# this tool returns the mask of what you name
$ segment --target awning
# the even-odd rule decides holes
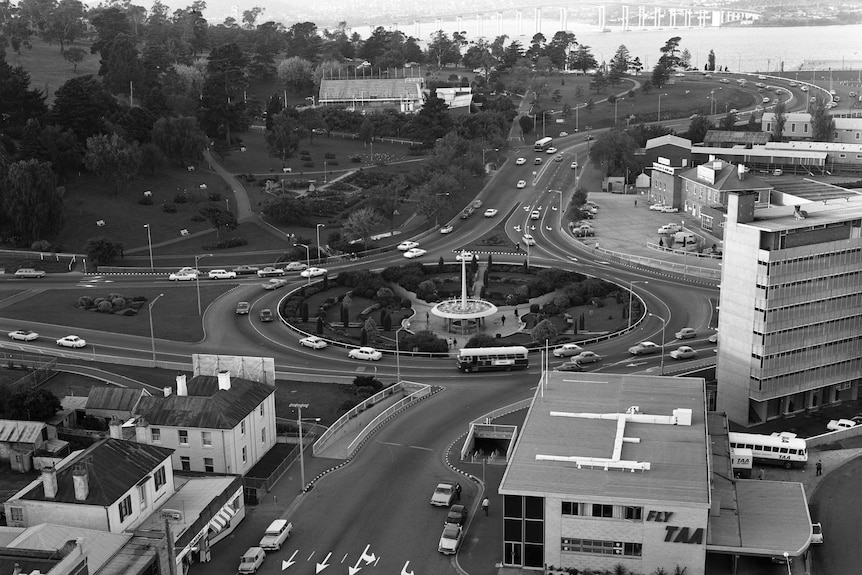
[[[213,532],[218,533],[225,529],[230,523],[231,519],[236,513],[231,506],[227,506],[219,511],[210,521],[209,526]]]

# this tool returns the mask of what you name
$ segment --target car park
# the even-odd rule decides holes
[[[601,360],[602,356],[599,355],[594,352],[590,351],[581,351],[578,355],[572,356],[570,361],[582,364],[587,363],[594,363]]]
[[[250,306],[249,302],[242,301],[237,304],[235,311],[236,315],[247,315],[250,310]]]
[[[633,355],[647,355],[652,354],[658,352],[661,348],[659,345],[649,341],[645,341],[637,344],[628,348],[628,352]]]
[[[75,335],[68,335],[56,341],[57,345],[62,347],[77,348],[82,348],[86,346],[86,341],[83,339]]]
[[[471,252],[467,251],[461,251],[456,254],[455,261],[471,261],[475,255]]]
[[[259,313],[259,320],[262,322],[272,322],[274,318],[272,311],[267,308],[263,308]]]
[[[491,218],[497,215],[498,211],[497,209],[490,208],[484,211],[484,217],[489,218]]]
[[[255,274],[259,271],[258,267],[247,265],[241,265],[236,267],[232,270],[238,275],[246,275]]]
[[[278,289],[287,285],[287,281],[283,279],[277,278],[272,278],[263,284],[261,284],[264,289],[269,290],[273,290]]]
[[[430,501],[431,505],[447,507],[451,506],[456,496],[456,488],[454,484],[446,483],[439,483],[436,487],[433,493]]]
[[[262,538],[259,543],[260,547],[265,550],[280,550],[281,546],[290,535],[293,527],[291,522],[283,519],[276,519],[267,528]]]
[[[661,235],[665,235],[674,234],[682,230],[680,224],[673,223],[669,223],[662,226],[658,229],[657,233]]]
[[[282,269],[269,266],[262,269],[257,272],[258,277],[267,277],[280,276],[284,275],[284,270]]]
[[[822,527],[821,523],[817,522],[818,523],[812,523],[812,532],[810,540],[812,544],[822,544],[824,541]]]
[[[534,238],[531,234],[525,233],[522,237],[522,242],[526,245],[531,246],[535,246],[536,242]]]
[[[440,228],[440,233],[443,234],[448,234],[452,232],[455,226],[451,225],[447,225]]]
[[[698,352],[689,346],[681,346],[676,349],[670,352],[670,357],[677,360],[682,359],[688,359],[696,357]]]
[[[538,158],[538,157],[534,159],[534,165],[538,165],[542,164],[542,158]]]
[[[444,525],[448,524],[455,525],[463,525],[466,519],[467,514],[467,510],[464,505],[456,504],[451,506],[447,515]]]
[[[446,555],[453,555],[457,552],[460,545],[463,533],[461,525],[445,524],[438,546],[438,551]]]
[[[557,148],[553,147],[551,147],[546,150],[546,154],[551,155],[555,154],[558,152]]]
[[[397,247],[398,250],[405,251],[418,247],[419,243],[415,241],[405,241],[400,243]]]
[[[522,189],[526,187],[527,183],[525,180],[519,180],[516,185],[517,190],[518,189]]]
[[[372,361],[379,361],[382,357],[382,352],[370,347],[358,347],[360,348],[355,348],[349,351],[348,356],[349,358],[354,359]]]
[[[574,356],[580,354],[584,349],[576,344],[572,343],[567,343],[556,348],[552,351],[554,357],[567,357]]]
[[[515,161],[516,165],[522,165],[526,164],[526,158],[520,157]]]
[[[322,349],[328,346],[327,342],[321,338],[316,336],[309,336],[299,340],[300,345],[313,349]]]
[[[236,272],[222,269],[215,269],[208,272],[208,277],[211,279],[235,279],[237,276]]]
[[[42,278],[46,275],[45,271],[32,268],[21,268],[15,271],[14,277],[21,279],[33,279]]]
[[[304,270],[308,267],[306,263],[301,262],[297,261],[292,261],[285,265],[284,269],[282,270],[286,272],[291,271],[300,271]]]
[[[675,333],[675,339],[687,339],[696,337],[697,333],[695,329],[690,327],[686,327]]]
[[[168,279],[171,281],[193,281],[197,279],[197,274],[186,273],[174,272],[169,275]]]
[[[539,220],[541,217],[541,212],[538,210],[532,210],[530,217],[531,220]]]
[[[428,251],[420,248],[412,248],[408,250],[402,255],[406,258],[411,259],[417,258],[426,254]]]
[[[9,332],[8,336],[13,340],[22,341],[33,341],[39,339],[39,334],[36,332],[28,330],[18,330]]]
[[[241,574],[250,573],[256,573],[263,563],[265,558],[265,551],[260,547],[250,547],[241,557],[240,563],[236,571]]]
[[[319,277],[327,274],[327,270],[323,268],[310,267],[300,273],[301,276],[306,278]]]
[[[578,362],[567,362],[553,368],[554,371],[571,372],[583,372],[584,368],[582,364]]]

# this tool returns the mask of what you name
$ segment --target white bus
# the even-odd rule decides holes
[[[538,152],[543,152],[547,150],[551,147],[553,142],[553,138],[549,137],[545,137],[536,141],[534,145],[534,150]]]
[[[465,372],[492,370],[502,370],[523,369],[529,366],[528,348],[521,346],[508,346],[504,347],[474,348],[461,348],[456,359],[457,367]]]
[[[755,462],[778,464],[788,469],[794,466],[804,466],[808,459],[806,441],[792,433],[785,432],[768,435],[728,432],[731,451],[739,449],[747,449],[751,451]]]

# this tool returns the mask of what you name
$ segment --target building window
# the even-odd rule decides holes
[[[180,429],[179,431],[178,429],[179,444],[181,445],[185,445],[187,446],[189,444],[188,439],[188,431],[186,430]]]
[[[247,462],[247,449],[248,448],[244,447],[242,449],[242,462],[245,463]]]
[[[592,504],[592,517],[611,518],[613,517],[613,505],[603,504]]]
[[[151,429],[151,437],[153,442],[160,442],[161,440],[161,435],[160,428],[154,428],[156,427],[152,428]]]
[[[581,504],[576,502],[572,502],[562,501],[562,509],[561,511],[563,515],[582,515]]]
[[[241,421],[240,424],[240,430],[241,434],[245,435],[245,421]]]
[[[610,555],[621,555],[635,557],[640,557],[642,554],[642,544],[616,541],[568,538],[561,538],[561,548],[562,552],[583,553]]]
[[[139,496],[141,503],[141,509],[146,509],[148,505],[147,496],[146,484],[138,485]]]
[[[261,443],[266,443],[266,430],[264,427],[261,431]]]
[[[638,507],[627,506],[625,509],[625,519],[633,521],[642,521],[642,507]]]
[[[181,469],[184,471],[190,471],[191,469],[190,462],[190,458],[187,456],[182,456],[180,457],[181,463]]]
[[[24,520],[23,508],[19,507],[10,507],[10,520],[17,522],[23,522]]]
[[[204,447],[211,447],[212,445],[212,436],[211,432],[205,431],[203,432],[202,433],[202,443]]]
[[[119,509],[120,519],[122,523],[128,517],[132,514],[132,505],[131,496],[127,495],[119,504]]]
[[[162,466],[155,472],[154,477],[155,490],[158,491],[166,482],[166,475],[165,468],[166,467]]]
[[[213,473],[214,471],[214,463],[212,458],[204,458],[204,463],[205,471],[209,473]]]
[[[260,407],[260,416],[262,416],[263,417],[265,412],[264,409],[264,404],[261,404]]]

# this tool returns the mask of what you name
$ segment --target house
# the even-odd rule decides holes
[[[131,418],[136,411],[138,405],[142,398],[152,396],[149,392],[143,389],[108,387],[94,387],[89,391],[85,410],[87,415],[109,421],[115,416],[125,421]]]
[[[56,547],[48,548],[41,546],[36,548],[0,546],[0,573],[15,575],[88,575],[95,572],[88,567],[88,561],[79,539],[71,536]]]
[[[113,564],[121,554],[123,549],[134,536],[126,533],[117,534],[84,528],[45,523],[26,528],[10,528],[14,533],[14,538],[6,544],[0,543],[0,565],[3,565],[4,556],[17,562],[23,557],[47,552],[57,555],[58,551],[62,551],[68,542],[77,542],[77,550],[84,559],[87,570],[81,572],[96,575],[107,565]],[[126,575],[143,574],[143,570],[132,570],[125,567],[121,572]],[[31,573],[32,566],[20,564],[23,573]],[[6,570],[0,567],[0,573],[13,573],[13,570]],[[48,571],[43,568],[39,572],[53,574],[55,570]],[[155,557],[155,549],[149,554],[152,561]]]
[[[0,420],[0,461],[8,461],[13,470],[21,472],[28,472],[34,468],[34,459],[42,455],[49,457],[55,457],[68,452],[68,443],[57,438],[56,428],[50,426],[43,422],[16,420]]]
[[[665,135],[648,140],[643,150],[643,160],[645,166],[651,166],[662,157],[668,161],[667,165],[678,167],[687,167],[691,165],[692,144],[690,140],[672,135]]]
[[[187,381],[185,374],[177,376],[176,393],[172,393],[169,387],[167,396],[142,398],[137,410],[136,439],[139,443],[166,447],[174,449],[172,463],[175,470],[244,474],[276,443],[275,408],[275,390],[272,386],[240,378],[231,378],[229,371],[221,371],[216,376],[198,375]]]
[[[371,112],[387,109],[394,109],[404,113],[414,113],[420,110],[424,102],[425,79],[421,77],[407,77],[405,78],[367,78],[345,79],[322,79],[319,92],[318,104],[322,106],[345,106],[354,110]]]
[[[42,469],[41,477],[33,481],[7,500],[4,505],[8,526],[26,527],[49,522],[116,533],[129,529],[149,515],[153,504],[174,491],[173,470],[170,463],[172,449],[109,438],[93,443],[85,450],[75,452],[55,466]]]
[[[468,87],[453,87],[437,88],[435,92],[437,97],[445,102],[449,108],[450,113],[457,114],[470,114],[473,98],[472,88]]]

